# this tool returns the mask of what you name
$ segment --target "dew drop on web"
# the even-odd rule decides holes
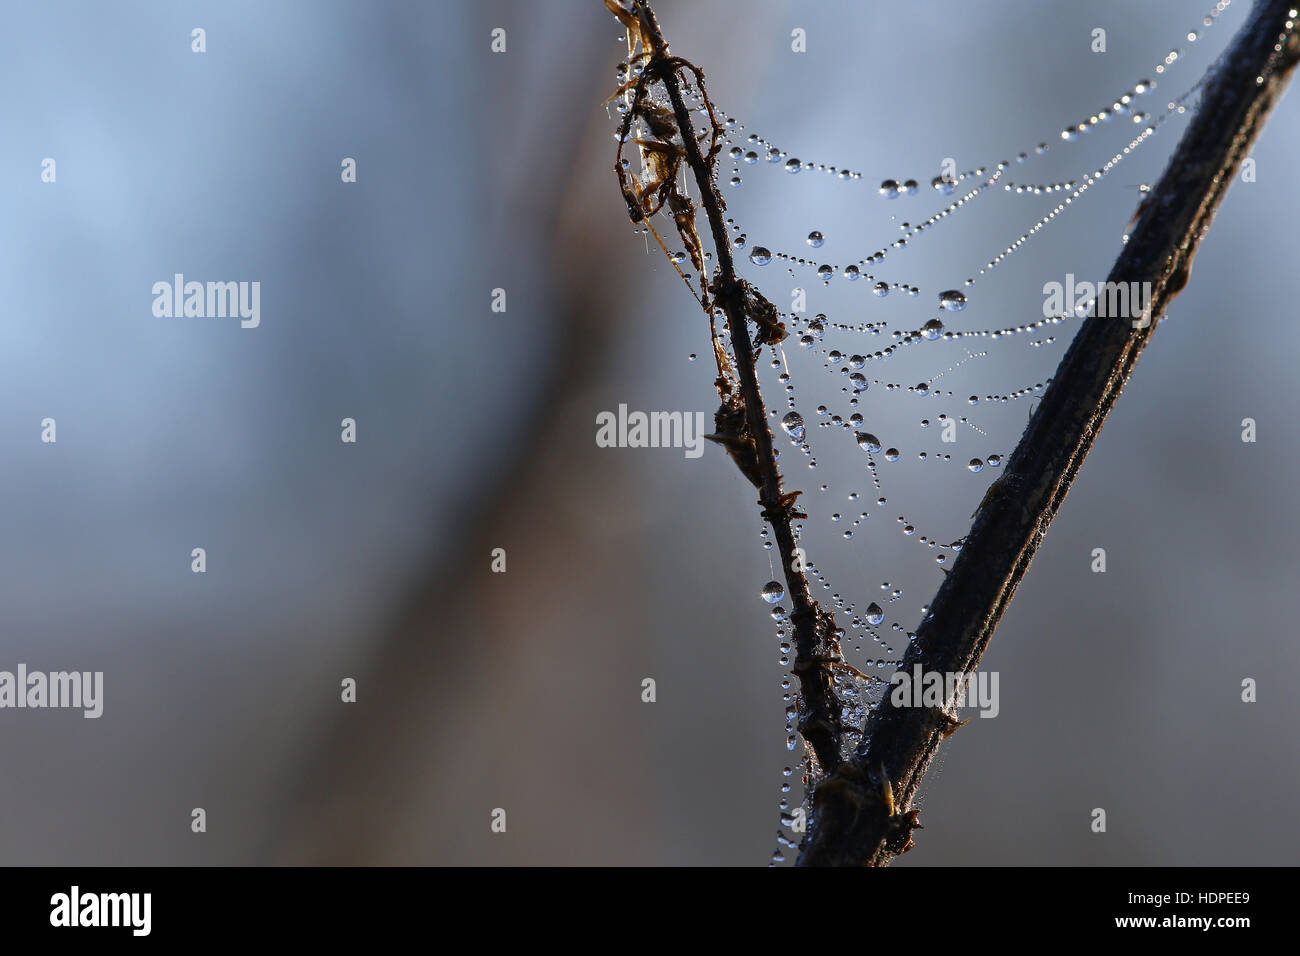
[[[802,442],[805,438],[805,424],[802,415],[795,410],[786,414],[781,421],[782,428],[791,439],[796,442]]]
[[[875,435],[868,433],[859,433],[856,437],[857,445],[869,454],[877,454],[882,448],[880,441]]]
[[[939,307],[945,310],[954,312],[964,310],[967,304],[967,300],[965,294],[958,290],[948,290],[940,293],[939,298]]]

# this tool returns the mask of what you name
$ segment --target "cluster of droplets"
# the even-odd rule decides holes
[[[850,282],[865,277],[878,297],[899,289],[916,296],[920,290],[905,283],[878,278],[869,270],[880,264],[892,249],[904,249],[914,237],[943,220],[1001,183],[1003,193],[1037,196],[1067,193],[1066,197],[980,269],[980,277],[995,268],[1059,216],[1091,186],[1114,169],[1119,162],[1152,137],[1165,119],[1185,112],[1184,102],[1197,87],[1167,105],[1164,114],[1151,121],[1150,114],[1136,107],[1136,100],[1154,90],[1155,82],[1143,78],[1102,109],[1060,131],[1061,142],[1072,143],[1091,130],[1120,116],[1139,124],[1151,124],[1101,168],[1079,179],[1053,183],[1000,182],[1010,162],[999,162],[992,170],[986,166],[956,174],[946,173],[930,179],[932,189],[950,196],[963,181],[974,179],[977,184],[947,206],[918,224],[904,224],[902,235],[875,252],[843,266],[815,260],[765,246],[755,246],[748,259],[761,267],[780,260],[794,267],[814,270],[817,278],[827,284],[838,275]],[[846,181],[861,180],[862,175],[837,166],[799,160],[756,133],[748,133],[743,145],[736,140],[746,127],[722,111],[714,110],[724,118],[724,130],[733,160],[750,164],[780,165],[791,175],[806,170],[821,171]],[[920,193],[918,179],[887,179],[881,182],[877,192],[888,200]],[[1021,151],[1015,159],[1019,164],[1048,151],[1048,143],[1040,142],[1030,151]],[[1155,67],[1156,74],[1163,74],[1179,59],[1179,51],[1171,50]],[[1209,28],[1231,1],[1224,0],[1202,18],[1202,25]],[[740,185],[739,167],[733,170],[732,185]],[[1197,31],[1188,31],[1188,42],[1194,42],[1199,35]],[[973,285],[977,277],[967,278],[966,287]],[[702,97],[698,98],[696,108],[703,109]]]

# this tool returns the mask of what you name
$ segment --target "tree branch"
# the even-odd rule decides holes
[[[632,104],[622,124],[616,167],[632,217],[647,215],[645,197],[631,194],[622,165],[622,144],[627,141],[632,120],[640,116],[657,136],[655,162],[669,149],[681,152],[696,183],[712,236],[717,268],[701,303],[711,317],[716,308],[724,313],[739,381],[739,397],[733,394],[720,358],[718,386],[724,402],[716,417],[718,436],[748,479],[758,488],[762,516],[771,526],[792,606],[790,617],[795,655],[792,670],[800,681],[798,730],[815,758],[814,770],[832,771],[840,764],[843,706],[836,689],[835,667],[852,670],[841,658],[833,615],[813,601],[802,561],[798,561],[792,521],[803,516],[794,508],[798,492],[785,494],[756,374],[757,351],[747,323],[754,319],[759,326],[759,343],[777,341],[784,331],[775,320],[776,310],[735,273],[723,212],[725,203],[717,189],[714,166],[721,132],[715,121],[708,156],[702,153],[682,91],[679,70],[694,78],[709,117],[713,119],[701,71],[683,59],[672,56],[649,4],[643,0],[631,12],[607,3],[629,30],[629,40],[639,34],[645,59],[642,76],[632,89]],[[670,209],[687,249],[699,249],[694,229],[695,208],[688,198],[676,190],[676,165],[669,176],[653,184],[655,196]],[[671,107],[680,143],[645,99],[650,81],[661,82]],[[696,265],[704,272],[702,255]],[[770,315],[767,325],[759,319]]]
[[[998,487],[982,506],[969,536],[901,662],[901,669],[970,674],[978,665],[993,633],[1101,427],[1169,303],[1186,284],[1194,254],[1235,174],[1287,84],[1300,52],[1290,0],[1260,0],[1207,81],[1199,107],[1110,274],[1112,283],[1151,282],[1152,295],[1145,328],[1117,318],[1090,317],[1081,327],[1013,454]],[[863,742],[852,757],[816,787],[810,826],[799,862],[803,865],[883,865],[907,846],[916,815],[908,807],[941,741],[956,727],[950,709],[898,707],[887,696],[866,720]]]

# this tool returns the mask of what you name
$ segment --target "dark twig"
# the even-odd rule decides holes
[[[837,693],[834,667],[842,666],[833,615],[814,602],[802,562],[797,557],[792,522],[801,516],[795,506],[797,493],[784,493],[756,373],[757,352],[747,322],[753,319],[759,326],[759,343],[783,333],[763,324],[765,300],[736,276],[722,211],[726,207],[716,187],[714,164],[718,148],[716,122],[707,158],[701,151],[682,92],[681,70],[689,71],[712,118],[702,72],[684,60],[671,55],[650,6],[642,1],[637,7],[637,21],[623,23],[639,31],[648,58],[633,91],[633,105],[627,120],[636,115],[649,80],[661,82],[672,108],[684,158],[694,178],[711,231],[717,266],[710,287],[712,306],[724,313],[739,381],[739,396],[732,395],[721,374],[718,382],[724,403],[717,416],[719,435],[745,474],[758,489],[762,516],[771,526],[792,607],[790,618],[796,655],[792,670],[800,679],[798,729],[823,773],[839,766],[842,704]],[[621,164],[615,164],[627,198],[629,192]],[[627,200],[634,217],[637,212],[635,195]],[[621,140],[626,140],[630,123],[623,123]]]
[[[1081,327],[1009,461],[1006,473],[979,511],[974,526],[899,666],[907,672],[919,664],[924,672],[969,673],[977,667],[995,629],[1103,423],[1169,303],[1187,282],[1194,253],[1229,185],[1285,87],[1300,53],[1300,40],[1292,25],[1291,0],[1259,0],[1247,24],[1241,29],[1205,84],[1201,104],[1108,278],[1114,283],[1151,282],[1152,295],[1146,327],[1122,319],[1091,317]],[[895,706],[887,696],[868,718],[858,751],[816,787],[810,826],[799,862],[804,865],[881,865],[908,846],[917,815],[908,807],[941,741],[956,727],[950,710]]]

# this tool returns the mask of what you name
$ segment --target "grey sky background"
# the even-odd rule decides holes
[[[0,860],[19,864],[168,863],[766,864],[773,848],[786,752],[777,640],[757,589],[771,576],[752,493],[721,453],[596,448],[594,418],[603,409],[714,410],[705,324],[663,257],[631,232],[612,172],[614,123],[601,103],[613,90],[619,28],[597,2],[50,3],[14,8],[0,43],[9,84],[0,167],[6,319],[0,326],[0,428],[10,452],[3,475],[0,668],[104,670],[105,714],[0,710]],[[983,667],[1000,672],[1001,713],[955,735],[923,788],[920,845],[899,864],[1290,864],[1298,853],[1290,798],[1298,785],[1293,474],[1300,405],[1289,234],[1300,123],[1288,96],[1255,149],[1257,181],[1234,183],[1181,296],[1140,363],[995,638]],[[1202,3],[663,3],[655,6],[674,51],[702,65],[717,104],[795,156],[863,171],[860,183],[749,166],[726,199],[751,242],[845,264],[941,208],[933,192],[886,202],[876,184],[1009,159],[1045,139],[1053,149],[1010,173],[1030,181],[1069,179],[1111,157],[1129,131],[1106,127],[1061,150],[1058,131],[1107,105],[1176,46],[1185,56],[1150,102],[1183,92],[1247,17],[1240,0],[1191,46]],[[944,542],[960,537],[994,470],[970,475],[961,462],[1014,448],[1032,399],[995,406],[872,390],[865,411],[903,460],[881,468],[888,507],[866,507],[877,495],[849,436],[810,427],[817,470],[783,439],[789,486],[806,491],[809,553],[838,593],[866,605],[886,581],[904,590],[886,619],[912,630],[941,577],[930,551],[897,531],[897,514]],[[1105,277],[1135,206],[1186,126],[1177,120],[975,288],[949,328],[996,328],[1041,316],[1043,282]],[[914,299],[744,264],[783,310],[795,284],[832,320],[915,328],[934,315],[934,292],[958,286],[1050,208],[1051,199],[990,196],[891,257],[881,273],[924,290]],[[151,285],[174,275],[262,282],[262,323],[153,317]],[[1050,347],[1012,338],[940,380],[958,396],[1002,393],[1049,378],[1076,324],[1063,324]],[[810,424],[823,401],[843,413],[838,380],[790,342],[795,402]],[[908,385],[964,355],[953,343],[929,343],[867,372]],[[919,419],[970,415],[953,450]],[[873,512],[846,542],[829,514]],[[844,335],[832,348],[873,352],[888,339]],[[358,703],[340,703],[339,680],[358,678]],[[1240,703],[1242,678],[1259,679],[1259,703]],[[507,548],[508,573],[489,573],[491,548]],[[1089,812],[1105,806],[1110,832],[1091,834]],[[339,442],[341,418],[358,420],[357,445]],[[207,548],[208,573],[190,573],[191,548]],[[45,416],[58,420],[58,444],[38,440]],[[1107,548],[1108,573],[1089,573],[1094,547]],[[208,810],[208,833],[190,833],[192,808]],[[358,160],[358,183],[339,182],[345,156]],[[492,28],[507,29],[507,53],[489,52]],[[1258,443],[1239,441],[1243,417],[1258,421]],[[657,679],[658,702],[640,703],[642,678]],[[1107,29],[1107,53],[1089,52],[1094,27]],[[58,183],[39,181],[44,157],[57,160]],[[508,289],[507,313],[488,311],[496,287]],[[189,51],[194,26],[207,30],[207,53]],[[509,813],[505,835],[488,829],[496,807]],[[954,462],[916,461],[918,451],[953,452]],[[790,52],[793,28],[807,31],[807,53]]]

